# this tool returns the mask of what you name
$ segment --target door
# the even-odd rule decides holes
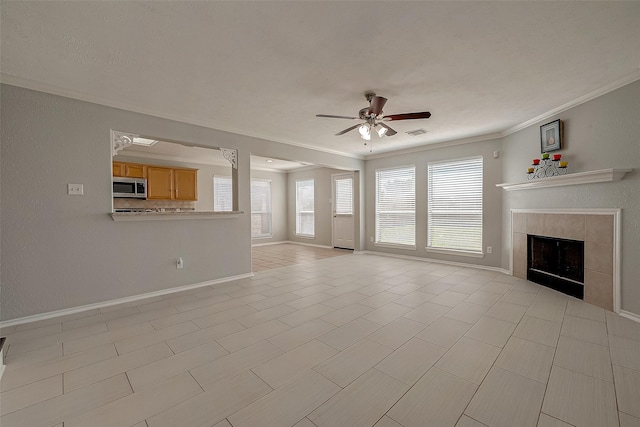
[[[333,202],[332,207],[333,212],[332,235],[332,242],[334,247],[349,249],[354,249],[354,222],[353,207],[354,203],[353,198],[353,174],[342,174],[338,175],[332,175],[332,198]]]

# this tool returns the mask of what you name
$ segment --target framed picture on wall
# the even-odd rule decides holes
[[[541,152],[544,153],[553,151],[560,150],[562,146],[563,124],[561,120],[556,120],[540,127],[541,139]]]

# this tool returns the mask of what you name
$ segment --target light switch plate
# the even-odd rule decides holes
[[[83,184],[68,184],[68,194],[71,195],[83,195]]]

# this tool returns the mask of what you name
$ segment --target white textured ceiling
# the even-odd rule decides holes
[[[364,91],[372,91],[389,99],[384,109],[386,114],[431,111],[431,119],[390,122],[399,134],[374,140],[374,153],[439,142],[502,133],[593,92],[638,78],[640,63],[640,2],[238,2],[33,2],[3,1],[1,7],[1,81],[266,139],[361,156],[370,154],[355,130],[340,137],[333,134],[356,123],[346,120],[315,118],[317,113],[355,116],[366,104]],[[423,127],[428,133],[416,137],[403,133]]]

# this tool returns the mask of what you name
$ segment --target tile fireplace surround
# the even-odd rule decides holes
[[[618,246],[620,209],[599,209],[576,211],[527,210],[513,209],[512,214],[512,274],[517,277],[526,279],[527,269],[527,234],[584,241],[584,301],[611,311],[619,312],[619,251]]]

